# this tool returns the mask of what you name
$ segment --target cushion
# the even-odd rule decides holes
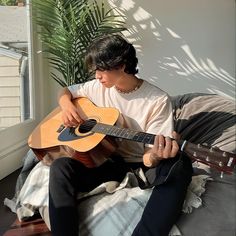
[[[175,129],[177,132],[181,134],[181,138],[190,141],[194,143],[204,143],[210,146],[215,146],[225,151],[236,153],[236,137],[235,133],[236,127],[236,118],[235,101],[221,96],[212,94],[191,93],[172,97],[172,101],[174,113]]]
[[[236,153],[236,120],[235,101],[218,95],[202,94],[193,93],[172,97],[172,101],[174,110],[175,122],[175,130],[180,133],[182,138],[197,144],[200,143],[205,143],[211,146],[215,146],[225,151]],[[236,231],[235,218],[236,220],[236,207],[235,201],[236,197],[235,182],[235,174],[231,175],[224,174],[222,179],[220,173],[212,168],[207,168],[214,180],[207,182],[206,191],[202,196],[203,206],[193,211],[192,214],[183,214],[177,223],[177,225],[183,235],[200,236],[198,235],[215,236],[234,236]]]

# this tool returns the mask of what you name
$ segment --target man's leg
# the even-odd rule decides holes
[[[88,168],[79,162],[75,160],[68,158],[59,158],[53,162],[50,168],[49,193],[49,214],[52,234],[56,236],[78,236],[78,229],[79,225],[78,221],[77,202],[76,198],[78,192],[87,192],[93,189],[102,183],[111,180],[117,181],[121,181],[124,177],[126,172],[123,168],[115,163],[108,161],[99,167],[95,168]]]
[[[192,173],[192,163],[188,157],[183,157],[181,164],[181,168],[176,171],[174,176],[172,176],[165,182],[157,186],[155,186],[149,200],[148,201],[140,221],[133,232],[132,236],[167,236],[169,232],[172,227],[176,222],[181,212],[186,193],[188,186],[191,181]],[[174,160],[170,160],[164,161],[163,165],[157,168],[157,175],[166,175],[170,169],[173,165]]]

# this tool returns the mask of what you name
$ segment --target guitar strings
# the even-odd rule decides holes
[[[89,131],[90,131],[98,124],[101,126],[111,129],[112,128],[114,128],[118,130],[126,130],[126,132],[130,131],[127,129],[114,126],[101,123],[98,123],[96,121],[96,123],[92,120],[86,120],[85,122],[81,124],[76,127],[74,127],[74,129],[78,128],[78,130],[81,126],[81,128],[86,130]],[[143,132],[136,131],[136,132],[141,133]]]

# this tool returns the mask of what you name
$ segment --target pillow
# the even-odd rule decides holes
[[[197,144],[200,143],[205,143],[211,146],[216,146],[221,149],[225,151],[236,153],[236,138],[235,134],[236,128],[236,118],[235,101],[217,95],[211,94],[191,93],[189,94],[181,95],[174,97],[172,97],[172,101],[174,113],[175,130],[181,134],[181,138]]]
[[[186,94],[174,97],[172,97],[172,101],[174,112],[175,130],[180,133],[182,138],[196,144],[201,143],[205,143],[211,146],[215,146],[225,151],[236,153],[236,120],[235,101],[218,95],[210,94],[193,93],[191,94]],[[213,181],[207,182],[206,191],[203,196],[203,206],[193,211],[192,214],[183,214],[177,223],[177,225],[183,235],[190,236],[188,235],[195,236],[203,235],[212,236],[231,236],[235,235],[236,229],[235,223],[236,215],[236,206],[235,202],[236,196],[235,183],[236,181],[235,174],[231,175],[225,175],[221,179],[219,172],[212,169],[210,169],[211,175],[213,177]]]

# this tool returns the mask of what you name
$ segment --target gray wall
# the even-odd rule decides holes
[[[131,32],[125,34],[137,46],[140,65],[140,77],[151,81],[172,95],[180,94],[188,92],[201,92],[216,93],[231,97],[235,97],[235,0],[175,0],[150,0],[146,1],[142,0],[137,1],[131,0],[110,0],[109,3],[121,9],[127,18],[127,26]]]

